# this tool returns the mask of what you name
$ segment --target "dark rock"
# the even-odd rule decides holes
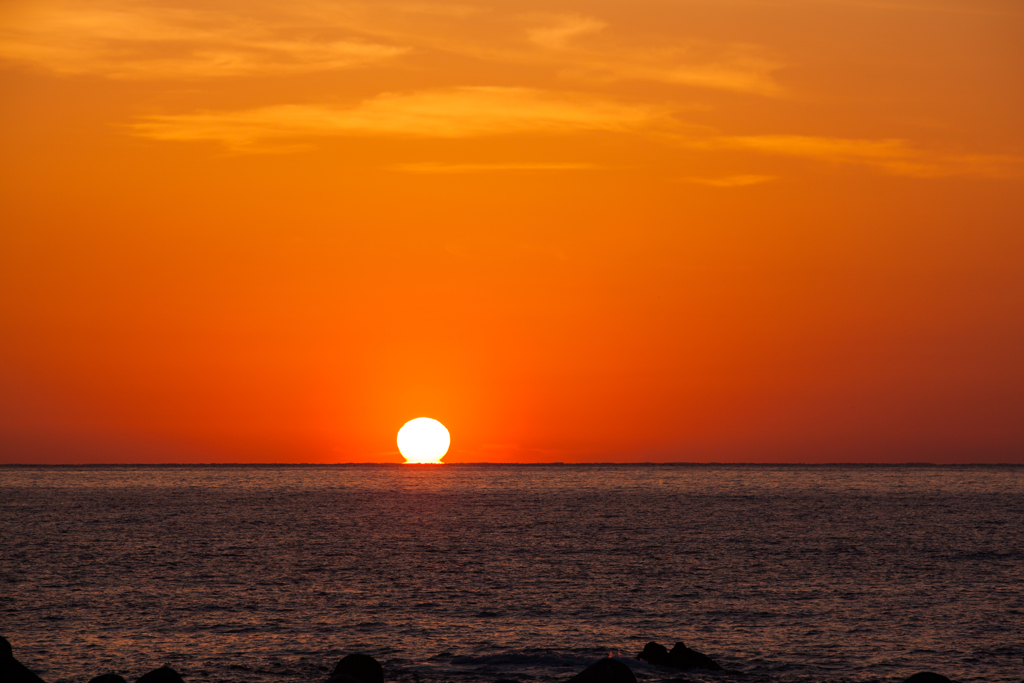
[[[384,683],[383,669],[377,660],[367,654],[354,653],[345,656],[337,664],[330,677],[329,682],[340,683]],[[338,677],[353,679],[350,681],[346,681]],[[338,682],[333,680],[339,678]]]
[[[157,669],[151,671],[145,674],[136,680],[136,683],[184,683],[182,677],[173,669],[165,665]]]
[[[42,679],[14,658],[12,646],[6,639],[0,636],[0,680],[4,683],[43,683]]]
[[[637,683],[635,676],[630,668],[625,664],[615,659],[605,658],[593,664],[567,681],[567,683]]]
[[[953,683],[949,678],[933,672],[919,672],[905,679],[904,683]]]
[[[330,677],[327,681],[327,683],[362,683],[362,682],[345,673],[340,673]]]
[[[109,673],[92,678],[88,683],[127,683],[123,677],[117,674]]]
[[[656,642],[648,642],[643,650],[636,658],[655,665],[669,667],[684,670],[702,669],[715,671],[722,670],[721,666],[711,658],[695,650],[690,649],[682,642],[677,642],[671,651]]]
[[[637,655],[636,659],[646,661],[651,664],[662,666],[671,666],[668,649],[664,646],[652,641],[647,643],[644,647],[641,653]]]
[[[701,669],[717,671],[723,669],[720,665],[712,659],[704,654],[689,648],[682,642],[677,642],[669,653],[670,659],[674,662],[673,666],[684,670]]]

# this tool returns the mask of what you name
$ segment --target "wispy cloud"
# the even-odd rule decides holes
[[[750,174],[710,178],[700,177],[687,177],[679,178],[677,181],[721,188],[729,188],[742,187],[760,184],[776,180],[778,176],[766,175],[748,175]]]
[[[617,31],[600,18],[576,14],[518,16],[499,9],[445,3],[345,0],[309,0],[288,4],[256,2],[238,5],[221,2],[163,5],[144,0],[98,0],[84,4],[60,0],[10,0],[0,11],[0,60],[24,64],[61,74],[84,74],[131,80],[201,79],[277,75],[349,69],[381,64],[410,65],[401,56],[417,53],[421,58],[416,67],[430,72],[428,55],[444,55],[444,72],[453,74],[451,56],[469,60],[470,67],[482,60],[498,67],[528,65],[585,83],[636,80],[774,96],[783,92],[772,76],[781,64],[764,56],[757,47],[722,44],[657,44],[630,42],[629,32]],[[594,40],[580,41],[583,36],[597,36]]]
[[[766,58],[757,47],[747,45],[675,44],[663,47],[625,43],[612,39],[580,45],[574,40],[579,37],[600,32],[609,27],[605,22],[593,17],[578,15],[545,16],[540,24],[527,29],[529,43],[544,49],[532,53],[492,50],[494,57],[530,62],[547,63],[565,77],[589,81],[648,81],[685,86],[742,92],[766,96],[778,96],[784,92],[772,74],[784,65],[777,60]]]
[[[309,148],[316,138],[344,136],[397,136],[455,138],[522,133],[570,134],[582,131],[604,131],[671,139],[690,148],[811,159],[825,163],[866,166],[888,174],[919,177],[966,175],[1002,177],[1019,175],[1023,160],[1010,156],[928,150],[902,139],[864,139],[793,134],[736,135],[689,125],[671,115],[683,108],[679,93],[645,103],[616,100],[614,83],[642,81],[774,97],[786,95],[774,75],[784,65],[763,47],[748,44],[641,41],[627,29],[578,13],[520,15],[502,7],[413,0],[307,0],[289,5],[253,0],[245,5],[222,2],[164,5],[155,0],[97,0],[85,4],[58,0],[9,0],[0,7],[0,61],[28,64],[62,74],[87,74],[119,79],[204,79],[310,73],[388,64],[405,69],[401,83],[431,82],[430,88],[381,94],[350,105],[282,102],[279,88],[266,90],[268,106],[145,116],[128,126],[134,135],[162,140],[217,142],[233,150],[286,152]],[[582,169],[579,164],[413,164],[393,169],[409,173],[459,173]],[[555,75],[568,93],[524,87],[436,87],[436,83],[478,82],[482,62],[506,83],[528,71],[549,85]],[[734,174],[719,178],[687,178],[682,180],[721,188],[766,182],[769,177]],[[470,65],[465,72],[451,65],[459,60]],[[417,64],[402,56],[417,54]]]
[[[383,94],[350,107],[318,105],[285,105],[226,112],[146,116],[131,127],[136,135],[159,140],[196,141],[215,141],[237,150],[258,150],[260,144],[315,137],[357,135],[383,135],[446,138],[459,138],[529,132],[568,133],[583,131],[625,132],[650,125],[663,114],[653,107],[619,103],[582,96],[520,88],[468,87],[404,94]]]
[[[1019,4],[1013,0],[982,0],[968,3],[951,1],[901,2],[891,2],[867,0],[789,0],[794,4],[828,5],[873,10],[903,12],[1010,17],[1020,18],[1024,15]]]
[[[41,1],[30,3],[15,3],[5,9],[0,20],[0,59],[27,64],[62,74],[90,74],[122,79],[215,78],[233,76],[287,74],[352,68],[390,60],[409,51],[409,46],[382,43],[356,35],[338,35],[339,29],[325,30],[290,16],[278,22],[259,21],[227,11],[158,7],[128,0],[117,2],[79,4]]]
[[[530,163],[446,163],[423,162],[402,164],[392,166],[391,170],[402,172],[426,174],[453,174],[491,172],[568,171],[595,170],[603,167],[595,164],[581,163],[544,163],[540,162]]]
[[[549,49],[564,49],[572,39],[583,35],[597,32],[605,28],[606,24],[594,18],[577,15],[566,15],[552,18],[550,22],[533,28],[528,31],[528,35],[531,42]]]
[[[1017,176],[1022,159],[1005,155],[959,154],[915,148],[903,139],[870,140],[796,135],[756,135],[752,136],[719,136],[709,140],[695,142],[699,146],[708,146],[755,151],[763,153],[808,158],[839,164],[853,164],[871,166],[891,174],[924,178],[960,175],[977,175],[995,177]]]
[[[623,59],[604,61],[596,59],[582,66],[583,72],[599,79],[648,81],[769,96],[783,95],[783,89],[773,77],[773,72],[782,67],[779,62],[748,56],[736,56],[715,61],[687,60],[681,56],[640,51],[622,55]]]
[[[688,148],[713,152],[727,150],[810,159],[826,163],[867,166],[889,174],[924,178],[963,175],[1010,177],[1019,175],[1023,160],[1015,156],[955,153],[918,148],[903,139],[865,139],[796,135],[724,135],[714,130],[691,127],[672,117],[671,107],[621,102],[581,94],[508,87],[462,87],[407,93],[385,93],[350,106],[319,104],[282,105],[239,110],[143,116],[130,126],[135,135],[157,140],[215,142],[235,151],[283,152],[307,149],[316,138],[351,136],[387,136],[431,138],[463,138],[531,133],[562,135],[598,131],[639,136],[653,140],[672,141]],[[392,170],[411,173],[466,173],[504,171],[561,171],[597,168],[591,164],[547,162],[546,163],[500,162],[487,163],[419,163],[394,166]],[[678,180],[716,187],[739,187],[772,181],[772,175],[737,174],[714,178],[686,177]]]

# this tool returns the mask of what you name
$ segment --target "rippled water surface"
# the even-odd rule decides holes
[[[1024,467],[464,466],[0,468],[0,632],[12,642],[17,657],[48,681],[86,681],[96,674],[116,670],[130,680],[166,662],[195,682],[323,681],[339,657],[351,651],[365,651],[383,661],[389,681],[492,683],[499,678],[561,682],[600,656],[623,656],[641,681],[895,681],[926,668],[965,682],[1021,681],[1024,668]],[[672,672],[629,659],[648,641],[683,641],[744,675]]]

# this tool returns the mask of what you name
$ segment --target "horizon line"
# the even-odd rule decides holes
[[[720,462],[669,461],[615,462],[600,461],[590,462],[501,462],[480,461],[476,462],[430,463],[426,465],[445,465],[455,467],[475,467],[479,466],[498,467],[510,466],[521,467],[620,467],[627,466],[748,467],[1024,467],[1024,463],[1003,462],[946,463],[922,462],[918,461],[900,462]],[[297,467],[402,467],[419,463],[372,462],[300,463],[274,462],[204,462],[200,463],[178,462],[160,462],[156,463],[0,463],[0,468],[31,468],[36,467],[59,468],[155,468],[216,467],[233,468],[256,467],[276,468]]]

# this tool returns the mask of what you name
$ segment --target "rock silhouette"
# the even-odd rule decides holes
[[[14,658],[12,646],[6,639],[0,636],[0,680],[4,683],[44,683],[42,679]]]
[[[136,680],[136,683],[184,683],[182,677],[173,669],[165,665],[157,669],[151,671],[145,674]]]
[[[383,669],[377,660],[367,654],[353,653],[344,657],[339,661],[328,680],[328,683],[384,683]]]
[[[635,676],[632,671],[626,664],[611,658],[606,658],[600,660],[588,667],[583,671],[570,678],[566,683],[637,683]]]
[[[949,678],[933,672],[919,672],[905,679],[904,683],[953,683]]]
[[[682,642],[677,642],[671,651],[659,644],[653,641],[646,644],[643,650],[636,658],[652,664],[684,670],[702,669],[715,671],[722,670],[721,666],[708,656],[689,648]]]
[[[89,683],[127,683],[123,677],[114,673],[107,673],[95,677],[90,680]]]

